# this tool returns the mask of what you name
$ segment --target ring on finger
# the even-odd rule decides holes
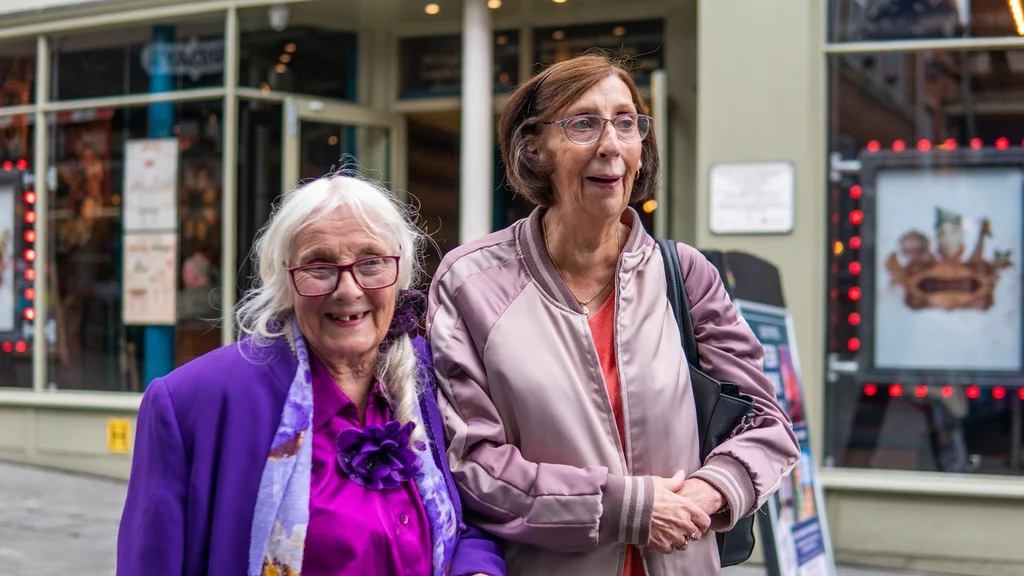
[[[691,541],[696,541],[697,539],[698,534],[696,531],[689,536],[688,535],[688,540]]]
[[[685,550],[688,546],[688,540],[684,540],[680,542],[674,543],[672,547],[676,550]]]

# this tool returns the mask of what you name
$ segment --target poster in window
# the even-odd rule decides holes
[[[812,455],[808,425],[806,420],[796,344],[791,316],[786,309],[737,299],[735,303],[742,316],[761,344],[764,351],[763,372],[774,385],[777,400],[791,419],[794,433],[800,445],[801,456],[794,468],[781,479],[779,490],[767,501],[768,516],[766,520],[770,527],[770,537],[766,537],[766,554],[770,567],[769,573],[784,576],[832,576],[836,574],[821,489],[817,479],[817,467]],[[762,523],[762,534],[766,526]]]
[[[172,230],[176,228],[178,219],[177,188],[179,144],[176,138],[149,139],[127,142],[125,149],[124,192],[124,230],[129,231],[152,230]]]
[[[176,321],[176,279],[177,233],[131,233],[124,236],[124,258],[123,319],[124,325],[174,325]]]
[[[0,333],[9,332],[15,330],[15,254],[15,192],[13,186],[9,184],[0,184]]]
[[[978,167],[944,170],[886,169],[878,172],[876,183],[874,354],[876,368],[907,370],[945,370],[1016,371],[1021,370],[1022,330],[1021,288],[1022,196],[1024,173],[1019,168]]]

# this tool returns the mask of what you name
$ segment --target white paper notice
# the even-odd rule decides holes
[[[177,233],[164,233],[162,234],[125,234],[124,242],[123,324],[128,325],[174,325],[176,321],[176,271]]]
[[[132,141],[127,143],[125,152],[124,211],[124,227],[125,231],[156,230],[176,230],[178,220],[177,207],[177,186],[179,146],[177,138]]]
[[[795,176],[794,166],[787,162],[765,162],[761,163],[730,163],[713,165],[710,171],[710,231],[716,234],[744,234],[789,233],[794,229],[794,198]]]

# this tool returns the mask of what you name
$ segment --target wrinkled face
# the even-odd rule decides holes
[[[383,289],[362,290],[349,271],[342,273],[337,289],[331,294],[313,297],[300,296],[293,286],[293,307],[299,327],[311,350],[326,364],[360,362],[372,362],[392,320],[398,288],[396,283]],[[356,218],[349,207],[342,206],[305,227],[297,236],[293,250],[292,267],[315,263],[347,264],[372,256],[393,256],[399,253],[393,243],[370,233],[367,228],[374,225]]]
[[[628,143],[620,140],[612,126],[606,122],[604,130],[596,142],[584,146],[570,141],[560,126],[547,126],[542,150],[554,167],[551,179],[556,205],[594,216],[618,215],[627,207],[638,169],[641,165],[642,142]],[[616,76],[610,75],[583,95],[580,99],[559,114],[555,120],[561,120],[579,114],[594,114],[610,119],[621,113],[638,113],[628,86]]]

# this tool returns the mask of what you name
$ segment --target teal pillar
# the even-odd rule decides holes
[[[157,378],[163,377],[175,368],[175,326],[148,326],[144,328],[143,361],[143,382],[147,385]],[[150,93],[159,93],[173,90],[175,77],[171,50],[175,37],[175,30],[173,26],[162,25],[153,27],[150,73]],[[149,105],[149,124],[148,137],[153,138],[166,138],[174,136],[175,113],[175,102],[161,102]]]

